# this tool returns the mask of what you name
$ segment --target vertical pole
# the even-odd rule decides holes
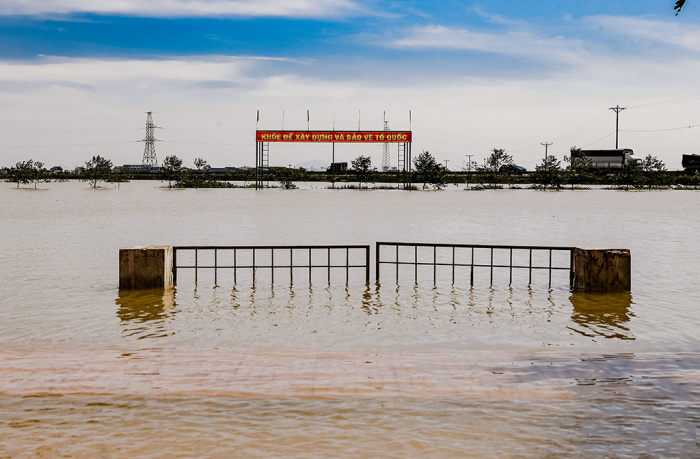
[[[436,268],[437,264],[436,257],[436,251],[437,247],[435,246],[433,246],[434,250],[433,269],[434,267],[434,286],[436,283]]]
[[[349,281],[349,249],[350,248],[346,247],[346,286]]]
[[[195,284],[197,284],[198,280],[198,251],[199,250],[195,249]]]
[[[333,142],[332,145],[332,157],[331,174],[332,188],[334,188],[335,180],[335,142]]]
[[[532,275],[532,249],[530,249],[529,252],[529,280],[528,285],[531,285]]]
[[[260,142],[256,142],[255,163],[255,187],[256,191],[258,189],[259,179],[259,154]]]
[[[569,275],[570,279],[570,288],[573,288],[574,284],[574,274],[575,276],[574,269],[574,250],[570,248],[570,271]]]
[[[494,249],[495,248],[491,247],[490,252],[490,284],[492,287],[493,283],[493,261]]]
[[[253,279],[253,283],[255,283],[256,275],[256,250],[257,249],[253,248],[252,255],[252,269]]]
[[[177,281],[177,248],[173,246],[173,272],[172,270],[173,276],[173,285],[176,285]]]
[[[510,248],[509,271],[509,286],[512,285],[512,280],[513,262],[513,250],[514,249]]]
[[[294,268],[293,261],[293,248],[290,248],[290,283],[293,283],[293,266]]]
[[[377,241],[376,243],[375,252],[375,279],[378,283],[380,279],[380,245]]]
[[[366,276],[366,284],[369,284],[370,280],[370,247],[366,245],[365,256]]]
[[[455,248],[453,245],[452,250],[452,285],[454,285],[455,281]]]
[[[396,282],[398,285],[399,279],[399,266],[400,268],[399,261],[399,247],[397,243],[396,248],[396,256],[395,260],[396,264]]]
[[[474,247],[472,247],[471,250],[471,256],[470,275],[470,286],[474,287],[473,286],[474,276]]]
[[[308,264],[309,272],[309,283],[311,283],[312,277],[312,249],[310,248],[308,249],[309,265]]]
[[[234,248],[234,283],[237,283],[237,250],[238,249]]]
[[[328,283],[330,286],[331,276],[331,249],[329,246],[327,249],[327,264],[328,266],[327,271],[328,279]]]
[[[417,278],[418,264],[417,253],[418,245],[414,246],[414,283],[417,284]]]
[[[271,248],[271,283],[275,284],[274,283],[274,270],[275,266],[274,261],[274,248]]]
[[[552,275],[552,249],[550,249],[549,252],[549,287],[551,287]]]
[[[218,284],[218,251],[215,247],[214,252],[214,266],[215,282],[215,286],[219,285]]]

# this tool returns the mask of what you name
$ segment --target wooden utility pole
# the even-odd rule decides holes
[[[624,110],[627,108],[620,107],[619,104],[615,107],[608,108],[616,112],[616,139],[615,150],[619,149],[618,141],[619,139],[619,115],[620,111]]]

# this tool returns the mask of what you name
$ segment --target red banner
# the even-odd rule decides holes
[[[256,142],[315,142],[338,143],[400,143],[412,141],[412,131],[282,131],[258,130],[256,133]]]

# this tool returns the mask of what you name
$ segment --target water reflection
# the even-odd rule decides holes
[[[627,324],[634,315],[630,310],[633,300],[630,292],[597,294],[587,293],[573,293],[570,298],[573,308],[571,319],[574,325],[568,328],[577,333],[589,337],[602,337],[612,339],[634,340],[635,338]]]
[[[171,317],[176,313],[175,300],[175,289],[169,288],[167,289],[132,290],[120,290],[115,302],[118,306],[117,316],[122,323],[122,331],[124,335],[137,337],[138,339],[168,336],[174,333],[166,326]]]

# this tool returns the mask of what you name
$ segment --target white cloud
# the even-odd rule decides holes
[[[538,36],[528,31],[513,30],[500,33],[489,33],[473,31],[463,28],[453,28],[437,25],[415,27],[402,37],[394,39],[388,45],[402,49],[427,49],[458,50],[486,52],[560,62],[570,62],[579,61],[581,57],[589,54],[582,41],[559,37],[550,38]]]
[[[0,5],[0,15],[29,15],[87,13],[144,16],[188,17],[211,16],[234,16],[301,17],[316,17],[339,16],[361,12],[364,9],[353,0],[325,0],[321,2],[309,0],[146,0],[4,0]]]
[[[639,41],[646,45],[655,44],[670,45],[671,48],[696,52],[700,51],[700,26],[684,23],[677,21],[663,21],[638,18],[615,16],[595,16],[587,20],[591,25],[609,34],[618,36],[628,40],[635,40],[640,47]]]

